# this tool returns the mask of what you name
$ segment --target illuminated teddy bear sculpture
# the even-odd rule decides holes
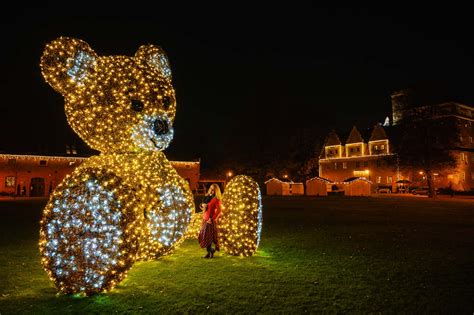
[[[173,139],[173,123],[176,110],[175,94],[171,82],[171,73],[167,58],[162,49],[152,45],[141,46],[133,57],[119,56],[99,57],[83,40],[61,37],[47,45],[41,59],[41,70],[46,81],[65,98],[65,112],[69,123],[73,129],[87,144],[102,153],[86,160],[56,188],[44,211],[40,231],[40,250],[44,267],[61,292],[89,294],[111,289],[125,277],[127,272],[136,260],[154,259],[170,252],[182,240],[194,212],[193,196],[186,181],[180,177],[162,152]]]

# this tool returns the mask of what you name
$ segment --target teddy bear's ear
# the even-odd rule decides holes
[[[86,42],[77,39],[61,37],[47,44],[42,56],[40,65],[43,77],[55,90],[64,95],[70,92],[78,86],[84,85],[87,78],[94,70],[98,57]]]
[[[149,44],[150,45],[144,45],[140,47],[137,51],[135,55],[135,59],[137,60],[139,64],[147,66],[152,68],[162,74],[165,79],[170,80],[172,79],[171,71],[168,59],[165,53],[161,47]]]

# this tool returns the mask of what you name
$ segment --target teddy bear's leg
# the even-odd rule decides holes
[[[133,196],[130,195],[130,189],[126,189],[118,176],[104,170],[89,168],[78,168],[72,175],[65,178],[51,197],[44,211],[40,231],[40,250],[42,257],[42,263],[49,275],[61,292],[68,293],[77,293],[82,292],[88,294],[95,293],[110,289],[124,278],[134,261],[138,245],[137,237],[132,234],[136,223],[136,217],[132,211]]]
[[[176,174],[174,179],[169,181],[164,185],[156,188],[155,192],[158,196],[159,202],[151,205],[146,209],[146,219],[148,232],[146,246],[141,246],[139,255],[141,259],[155,259],[161,256],[169,253],[179,245],[184,240],[186,232],[189,226],[194,209],[193,196],[186,181]]]
[[[257,249],[259,244],[262,225],[262,207],[260,190],[258,185],[251,177],[240,175],[233,178],[226,186],[225,192],[223,196],[222,205],[223,205],[222,214],[219,224],[219,241],[226,252],[232,255],[243,256],[250,256],[254,254]]]

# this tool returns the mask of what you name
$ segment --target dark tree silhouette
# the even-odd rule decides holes
[[[396,148],[398,156],[399,168],[404,169],[418,170],[422,169],[426,175],[427,182],[429,190],[429,197],[434,198],[436,195],[433,180],[433,173],[442,171],[447,168],[456,166],[456,160],[453,150],[458,146],[459,140],[459,129],[457,125],[457,119],[448,113],[444,113],[442,108],[435,106],[424,106],[412,108],[406,111],[403,117],[396,126],[400,138]]]

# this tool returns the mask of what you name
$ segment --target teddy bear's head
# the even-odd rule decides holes
[[[160,47],[152,45],[141,46],[133,57],[119,56],[100,57],[83,40],[61,37],[48,44],[41,59],[41,70],[46,81],[65,98],[65,112],[69,123],[77,134],[91,147],[104,153],[119,152],[133,152],[145,150],[157,151],[164,150],[169,144],[173,136],[172,124],[174,120],[176,109],[175,93],[171,83],[171,73],[167,57]]]

